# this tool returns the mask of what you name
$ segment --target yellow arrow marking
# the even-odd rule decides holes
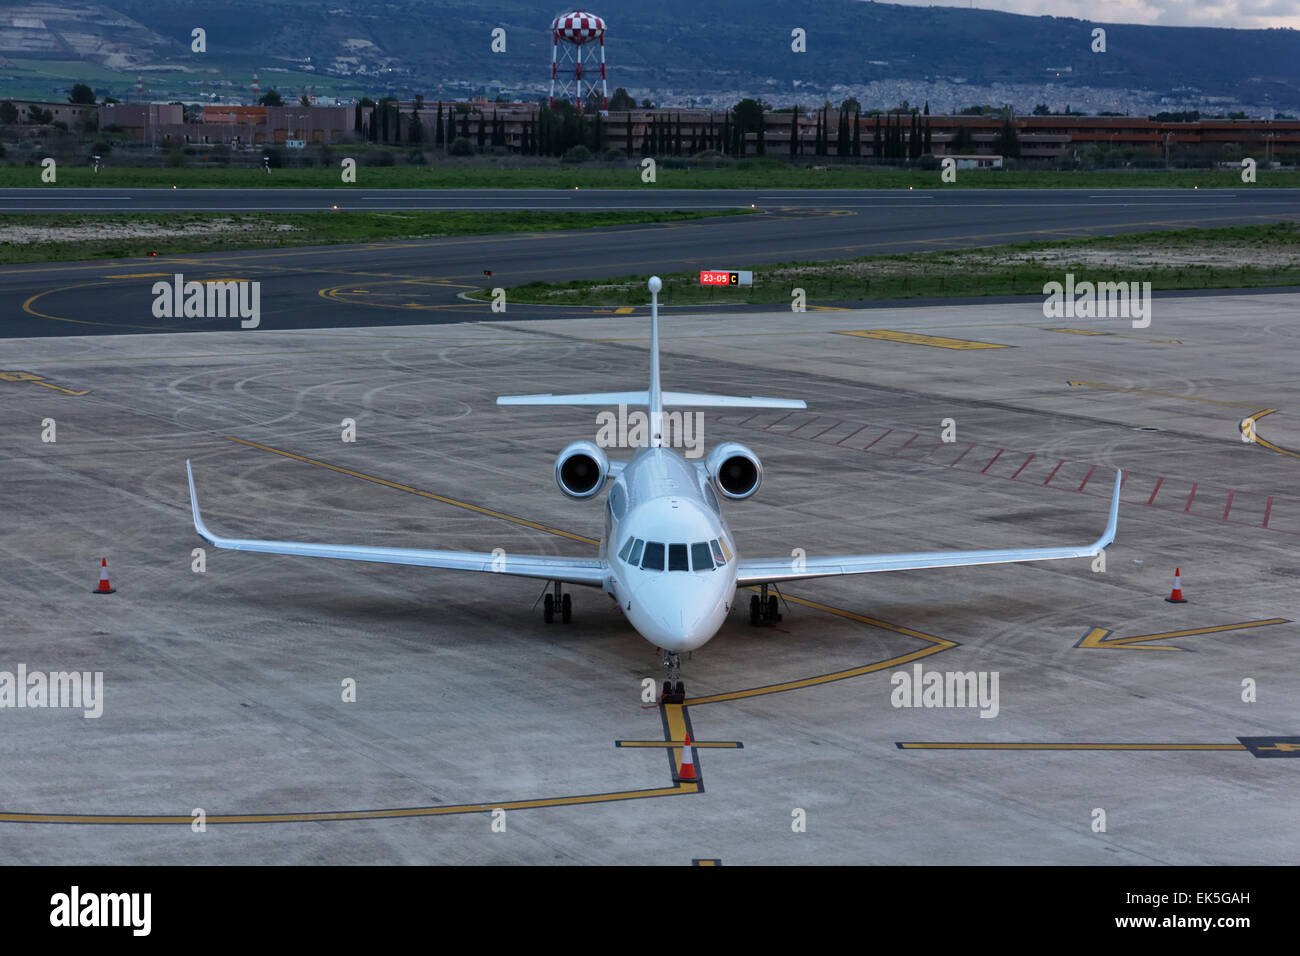
[[[1112,631],[1102,628],[1093,628],[1074,646],[1085,648],[1106,648],[1129,647],[1140,649],[1180,651],[1185,649],[1170,645],[1150,645],[1143,642],[1172,638],[1194,636],[1253,628],[1290,622],[1286,619],[1274,618],[1216,626],[1118,638],[1109,638]]]
[[[20,371],[0,371],[0,380],[18,382],[24,381],[63,392],[70,395],[79,396],[87,394],[89,390],[77,391],[43,381],[41,376],[32,373]]]

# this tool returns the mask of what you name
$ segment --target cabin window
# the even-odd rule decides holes
[[[647,542],[645,546],[644,555],[641,567],[645,569],[660,571],[664,570],[664,544],[656,542]]]
[[[711,570],[715,569],[711,553],[709,541],[691,544],[691,557],[693,570],[698,571]]]
[[[642,552],[645,542],[641,539],[636,539],[631,554],[627,560],[629,564],[635,567],[639,565],[641,560]]]
[[[722,550],[719,539],[712,539],[709,543],[713,560],[718,566],[722,566],[727,563],[727,559]]]
[[[629,560],[629,557],[636,540],[633,536],[629,536],[619,554],[619,558],[625,562]]]
[[[687,544],[682,543],[668,544],[668,571],[689,571]]]

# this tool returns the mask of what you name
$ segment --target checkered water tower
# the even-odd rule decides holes
[[[606,111],[608,107],[604,50],[605,21],[596,15],[579,10],[556,16],[552,23],[553,45],[551,83],[549,104],[553,107],[557,99],[566,99],[581,111]]]

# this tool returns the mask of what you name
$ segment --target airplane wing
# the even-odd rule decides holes
[[[613,405],[648,406],[652,403],[648,391],[563,394],[558,395],[549,393],[525,395],[499,396],[497,405],[535,405],[548,406],[571,405]],[[753,396],[731,396],[689,392],[663,391],[662,396],[663,407],[711,407],[803,409],[807,407],[803,400]]]
[[[864,574],[876,572],[1063,559],[1096,556],[1112,543],[1116,535],[1122,476],[1122,471],[1117,470],[1107,525],[1101,537],[1090,545],[1074,547],[1048,547],[996,550],[980,550],[816,557],[808,557],[797,563],[792,557],[764,558],[738,561],[737,586],[757,585],[832,576]]]
[[[580,585],[601,586],[607,568],[600,558],[575,558],[509,554],[499,556],[489,553],[323,544],[224,537],[215,534],[204,523],[199,509],[190,462],[186,461],[194,527],[199,536],[215,547],[236,550],[384,563],[503,574],[551,580]]]

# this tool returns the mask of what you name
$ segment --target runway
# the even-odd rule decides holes
[[[1073,215],[1100,208],[1160,208],[1179,219],[1187,214],[1178,210],[1267,210],[1300,208],[1300,190],[1259,188],[1243,184],[1242,189],[965,189],[950,187],[932,190],[883,189],[873,190],[812,189],[674,189],[652,185],[629,189],[472,189],[460,190],[368,189],[358,185],[327,189],[284,189],[271,186],[247,189],[86,189],[65,187],[0,188],[0,212],[222,212],[331,210],[335,206],[351,210],[519,210],[720,209],[749,207],[815,209],[916,210],[929,206],[941,208],[1070,210]]]
[[[763,215],[563,232],[435,239],[347,246],[265,250],[0,268],[1,335],[8,337],[126,332],[207,331],[238,327],[229,319],[157,319],[151,312],[153,283],[180,273],[190,280],[245,278],[261,282],[262,329],[342,328],[399,324],[417,325],[497,318],[484,303],[467,302],[458,296],[471,289],[524,283],[699,269],[732,269],[766,264],[969,247],[1094,235],[1300,219],[1300,190],[1146,191],[961,190],[938,192],[583,191],[579,194],[501,190],[440,194],[372,194],[379,208],[561,208],[622,208],[644,203],[656,208],[757,206]],[[141,211],[133,202],[163,203],[156,208],[230,210],[247,201],[256,209],[305,208],[346,194],[330,190],[158,191],[125,191],[115,209]],[[532,319],[594,314],[592,309],[507,305],[506,319]],[[110,202],[108,195],[80,199],[76,190],[42,193],[52,200],[86,204]],[[7,208],[36,208],[26,191],[6,190]]]
[[[2,708],[0,850],[10,863],[513,863],[1284,864],[1296,860],[1297,677],[1300,394],[1291,358],[1300,335],[1300,294],[1158,299],[1148,330],[1119,321],[1047,322],[1035,304],[731,315],[674,313],[663,318],[665,387],[807,399],[807,412],[714,411],[704,417],[706,445],[741,440],[764,460],[759,494],[726,508],[742,557],[1086,543],[1102,529],[1113,468],[1126,469],[1118,536],[1100,569],[1088,560],[902,573],[792,584],[779,626],[753,629],[739,610],[685,665],[685,707],[647,706],[642,681],[662,677],[657,656],[602,594],[576,592],[573,623],[545,625],[526,580],[206,549],[191,528],[183,462],[192,459],[207,522],[217,531],[296,540],[586,555],[601,532],[602,505],[565,499],[553,486],[553,457],[568,441],[595,436],[597,409],[497,407],[497,393],[635,388],[644,380],[648,331],[642,316],[380,327],[41,337],[6,342],[0,423],[6,635],[0,670],[102,672],[102,716],[60,708]],[[894,685],[915,670],[1000,675],[997,716],[970,707],[900,707]],[[674,782],[685,731],[701,741],[698,784]],[[115,595],[92,596],[101,557],[108,557]],[[1190,603],[1166,603],[1175,566]],[[356,442],[342,441],[343,419],[355,420]],[[1249,417],[1260,441],[1240,440]]]

